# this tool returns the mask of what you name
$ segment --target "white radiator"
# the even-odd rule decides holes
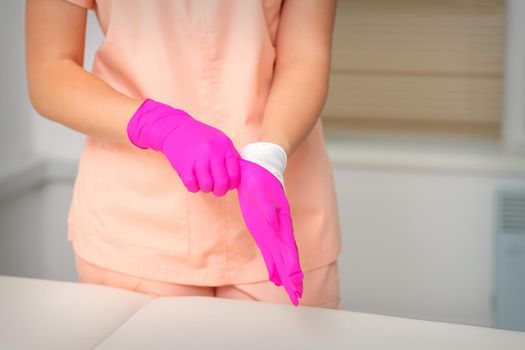
[[[495,254],[493,315],[495,327],[514,330],[525,331],[525,188],[503,188],[495,194]]]

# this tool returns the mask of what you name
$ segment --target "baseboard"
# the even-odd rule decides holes
[[[77,170],[77,162],[71,160],[46,158],[42,157],[35,157],[24,162],[0,174],[0,202],[7,200],[27,190],[52,181],[63,181],[74,182]]]

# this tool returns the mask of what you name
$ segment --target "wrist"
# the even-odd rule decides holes
[[[279,145],[272,142],[262,141],[248,144],[239,150],[241,157],[242,158],[257,164],[264,168],[275,176],[281,183],[284,188],[284,179],[283,175],[287,162],[287,155],[285,149]]]

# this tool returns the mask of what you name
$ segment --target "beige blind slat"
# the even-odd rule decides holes
[[[501,80],[496,78],[478,77],[463,77],[404,75],[333,74],[330,79],[330,92],[323,114],[339,118],[355,118],[448,121],[488,121],[495,122],[499,121]]]
[[[440,122],[447,123],[449,129],[453,122],[464,124],[487,123],[498,126],[501,112],[502,58],[504,23],[504,0],[339,0],[334,31],[332,70],[329,95],[323,114],[326,119],[376,120],[370,125],[376,125],[381,119],[391,124],[397,120],[404,123],[412,120],[417,123],[428,122],[433,127]]]

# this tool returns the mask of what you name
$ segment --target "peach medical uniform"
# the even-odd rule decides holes
[[[230,137],[238,149],[248,143],[257,141],[267,97],[270,90],[276,53],[275,48],[282,0],[175,0],[171,1],[119,0],[67,0],[80,6],[94,9],[106,39],[97,52],[91,72],[125,95],[143,99],[148,97],[186,111],[196,119],[220,129]],[[267,281],[268,275],[261,253],[244,225],[235,190],[221,198],[205,193],[189,193],[162,153],[107,140],[87,137],[80,161],[68,218],[68,236],[78,257],[99,267],[156,281],[201,286],[216,286]],[[307,139],[289,159],[284,176],[287,196],[290,203],[295,235],[306,282],[307,272],[336,262],[341,250],[341,242],[331,167],[325,149],[321,125],[319,121]]]

